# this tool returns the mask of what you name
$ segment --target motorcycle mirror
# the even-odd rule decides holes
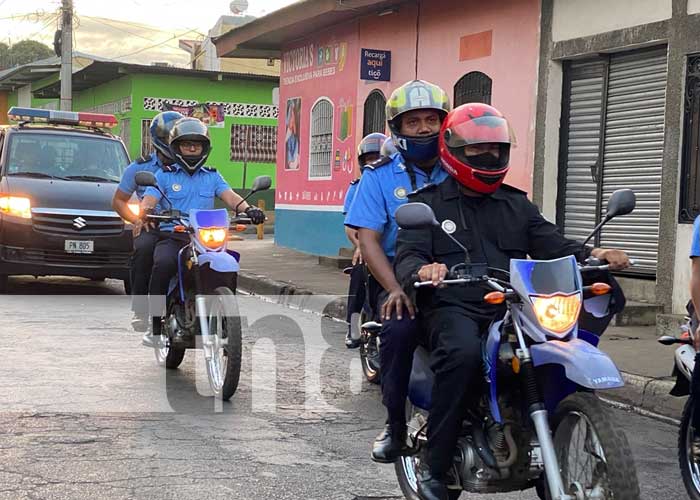
[[[422,229],[439,226],[432,209],[427,204],[418,202],[413,202],[405,204],[398,208],[395,214],[395,218],[398,225],[403,229]]]
[[[657,341],[658,342],[664,345],[670,346],[680,342],[680,340],[675,337],[667,335],[665,335],[658,338]]]
[[[255,178],[251,189],[251,193],[262,191],[270,189],[272,181],[270,176],[264,175],[266,176],[259,176]]]
[[[138,171],[135,176],[135,181],[138,186],[150,187],[151,186],[155,187],[157,184],[155,177],[152,172],[144,171]]]
[[[636,194],[630,189],[622,189],[614,191],[608,202],[606,217],[608,220],[618,216],[629,214],[633,211],[636,205]]]

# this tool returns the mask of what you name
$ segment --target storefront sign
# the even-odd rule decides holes
[[[361,66],[360,77],[362,80],[381,81],[390,81],[391,77],[391,51],[368,49],[363,48],[361,51]]]

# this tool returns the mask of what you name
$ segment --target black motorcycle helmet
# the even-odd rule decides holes
[[[211,144],[207,126],[198,119],[189,117],[185,117],[177,121],[170,132],[170,151],[173,157],[177,159],[181,166],[191,174],[204,164],[211,151]],[[197,155],[183,154],[180,147],[181,141],[192,141],[202,143],[203,148],[201,153]]]

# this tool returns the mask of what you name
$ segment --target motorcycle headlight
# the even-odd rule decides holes
[[[0,195],[0,212],[18,217],[29,219],[31,218],[31,203],[29,198],[4,195]]]
[[[140,214],[140,207],[139,203],[129,203],[128,206],[129,210],[136,216],[139,216]]]
[[[531,296],[530,298],[538,321],[542,327],[556,334],[563,334],[569,331],[575,324],[578,320],[581,306],[581,300],[580,293],[577,292],[571,295],[555,294],[548,296]]]
[[[205,229],[199,229],[198,236],[200,242],[209,249],[216,249],[222,246],[227,241],[228,231],[224,228],[207,228]]]

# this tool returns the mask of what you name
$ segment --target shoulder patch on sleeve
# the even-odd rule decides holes
[[[147,163],[151,161],[151,156],[149,155],[144,155],[135,160],[137,164],[142,164]]]
[[[393,162],[391,161],[393,161],[391,157],[382,157],[370,163],[366,165],[365,164],[365,168],[370,168],[368,169],[374,170],[380,167],[388,164]]]
[[[359,183],[360,179],[359,178],[352,180],[350,183],[350,185],[355,185]]]

